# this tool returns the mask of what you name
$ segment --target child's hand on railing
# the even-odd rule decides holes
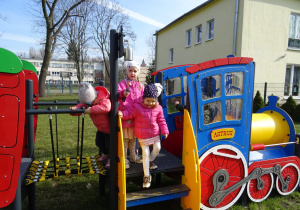
[[[69,108],[72,110],[78,109],[76,108],[78,107],[74,106]]]
[[[122,118],[123,117],[123,113],[120,111],[118,111],[118,116]]]
[[[91,107],[89,107],[85,110],[84,114],[90,114],[91,112]]]

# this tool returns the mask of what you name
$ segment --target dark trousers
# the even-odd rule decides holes
[[[107,154],[105,155],[109,154],[110,138],[110,134],[107,134],[100,131],[97,131],[96,134],[95,142],[96,146],[98,146],[100,150],[100,153]]]

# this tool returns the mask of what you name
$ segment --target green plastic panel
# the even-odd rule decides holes
[[[37,75],[37,71],[34,65],[28,61],[24,60],[21,60],[23,64],[23,70],[29,70],[35,72]]]
[[[21,71],[22,71],[22,67],[23,65],[20,59],[15,54],[10,51],[7,50],[3,48],[0,48],[0,72],[5,73],[17,74],[18,73]]]

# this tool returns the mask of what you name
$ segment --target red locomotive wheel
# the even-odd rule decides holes
[[[281,184],[279,179],[277,176],[276,183],[276,187],[278,192],[282,195],[288,195],[292,193],[295,190],[299,183],[299,171],[298,167],[294,164],[292,163],[290,163],[286,165],[281,169],[281,174],[284,180],[290,179],[289,180],[288,188],[284,193],[282,190]]]
[[[273,188],[274,183],[274,179],[272,174],[265,174],[261,176],[261,178],[264,184],[264,186],[263,188],[259,190],[257,186],[257,179],[250,180],[247,185],[247,192],[250,199],[255,202],[260,202],[264,200],[268,197],[271,192]]]
[[[210,206],[209,201],[210,196],[213,194],[214,187],[213,184],[213,177],[216,172],[221,169],[226,170],[229,175],[229,180],[227,184],[223,189],[224,190],[235,184],[244,178],[248,174],[248,170],[247,166],[246,161],[243,155],[239,150],[234,147],[227,145],[220,145],[215,147],[214,147],[204,153],[200,158],[201,185],[201,209],[212,209],[210,208],[219,209],[226,209],[233,205],[239,198],[244,190],[245,184],[229,194],[224,198],[220,204],[214,207]]]

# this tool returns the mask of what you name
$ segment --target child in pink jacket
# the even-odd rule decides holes
[[[142,97],[143,93],[144,87],[138,80],[138,76],[140,72],[140,67],[136,62],[132,61],[127,63],[127,79],[124,80],[118,83],[118,96],[120,105],[119,107],[119,111],[123,111],[132,107],[134,103],[138,102],[138,100]],[[124,140],[125,160],[125,168],[129,168],[129,162],[127,159],[127,152],[128,146],[130,151],[130,162],[142,163],[142,159],[137,155],[135,151],[136,145],[136,138],[134,134],[134,119],[122,120],[122,127]]]
[[[134,132],[142,148],[143,154],[143,167],[144,171],[143,188],[149,188],[151,184],[151,176],[148,168],[155,169],[158,167],[152,162],[156,157],[161,149],[160,138],[160,134],[164,135],[166,139],[169,133],[168,129],[161,106],[158,105],[157,98],[159,94],[157,86],[153,84],[150,84],[145,87],[143,95],[143,99],[140,103],[136,103],[129,110],[119,111],[118,115],[122,117],[122,119],[126,120],[134,118],[135,122]],[[153,145],[153,149],[150,155],[149,145]],[[161,89],[163,88],[158,84]]]
[[[109,155],[110,137],[110,119],[108,114],[111,109],[110,94],[108,90],[104,87],[100,86],[95,87],[95,89],[90,85],[92,84],[85,82],[79,83],[79,91],[78,95],[80,104],[69,108],[73,110],[83,107],[87,108],[84,113],[89,114],[92,120],[94,125],[96,126],[97,130],[95,141],[96,145],[100,148],[100,152],[102,155],[99,160],[99,161],[103,162],[107,160],[106,166],[104,167],[109,168],[110,164],[109,158],[108,153]]]

